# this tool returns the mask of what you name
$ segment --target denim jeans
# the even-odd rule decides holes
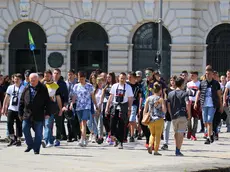
[[[168,146],[169,142],[169,138],[171,123],[171,121],[165,121],[164,128],[164,144],[167,144]]]
[[[52,115],[47,119],[45,119],[44,128],[44,139],[47,145],[48,144],[53,144],[54,140],[53,133],[54,117],[54,115]]]
[[[101,113],[100,115],[96,115],[94,118],[95,123],[97,128],[98,135],[99,137],[103,137],[103,114]]]
[[[40,152],[40,148],[42,139],[43,126],[43,122],[41,121],[33,121],[33,123],[30,119],[28,120],[24,120],[22,126],[23,131],[28,148],[32,148],[34,151],[35,152]],[[33,124],[33,127],[33,128],[35,132],[35,138],[33,139],[31,135],[31,129]]]
[[[203,122],[206,123],[212,123],[213,121],[214,115],[216,111],[216,108],[212,107],[202,107],[202,112]]]
[[[94,118],[92,114],[90,114],[90,117],[88,121],[87,120],[87,125],[91,133],[92,132],[95,134],[93,135],[98,135],[97,124],[95,119],[94,121]]]

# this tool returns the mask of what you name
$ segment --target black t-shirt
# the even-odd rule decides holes
[[[183,90],[173,90],[175,91],[171,91],[168,96],[168,102],[170,103],[171,111],[171,116],[172,120],[175,119],[179,118],[180,117],[185,117],[187,116],[186,109],[186,103],[188,100],[188,93]]]
[[[134,105],[138,106],[139,104],[139,94],[141,93],[140,84],[137,83],[133,84],[132,84],[129,82],[126,83],[129,84],[131,87],[134,95],[134,99],[133,104]]]

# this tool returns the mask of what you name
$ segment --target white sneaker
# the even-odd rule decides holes
[[[84,146],[82,138],[78,143],[78,147],[79,146],[83,147]]]
[[[46,148],[49,148],[55,146],[53,144],[49,144],[49,142],[46,146]]]
[[[96,143],[96,136],[94,134],[92,137],[92,143]]]
[[[90,134],[88,141],[91,142],[93,137],[93,134]]]
[[[85,139],[83,142],[83,146],[86,147],[87,145],[87,141]]]

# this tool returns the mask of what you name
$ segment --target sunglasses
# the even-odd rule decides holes
[[[150,73],[145,73],[146,76],[150,76],[154,74],[152,73],[148,72]]]

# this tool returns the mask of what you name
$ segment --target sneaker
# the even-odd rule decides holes
[[[41,144],[43,148],[46,148],[46,144],[45,140],[42,140]]]
[[[142,140],[142,137],[139,135],[138,134],[137,140]]]
[[[109,143],[111,142],[111,138],[109,137],[107,137],[106,142]]]
[[[134,137],[130,137],[129,140],[129,142],[135,142],[135,141]]]
[[[67,142],[73,142],[73,140],[71,139],[67,139]]]
[[[203,144],[210,144],[211,143],[210,139],[206,139],[205,143]]]
[[[16,144],[16,141],[11,139],[8,145],[6,146],[8,147],[12,146]]]
[[[83,140],[82,139],[78,142],[78,146],[84,147]]]
[[[149,154],[152,154],[152,147],[148,147],[147,149]]]
[[[168,150],[168,146],[169,145],[165,144],[160,148],[163,150]]]
[[[114,147],[117,147],[119,143],[117,139],[115,141]]]
[[[87,145],[87,143],[85,139],[83,142],[83,146],[86,147]]]
[[[109,145],[113,145],[115,143],[111,140],[109,143]]]
[[[177,155],[175,156],[185,156],[180,152],[179,152],[175,154]]]
[[[163,155],[158,152],[154,152],[154,155],[158,156],[162,156]]]
[[[121,142],[118,147],[118,149],[123,149],[123,144]]]
[[[55,148],[56,147],[60,146],[60,141],[58,140],[56,140],[54,144]]]
[[[22,145],[20,140],[16,141],[16,147],[18,147]]]
[[[210,136],[210,140],[212,144],[214,141],[214,134]]]
[[[94,135],[91,136],[91,141],[92,143],[96,143],[96,136]]]
[[[194,141],[198,140],[197,139],[196,136],[191,136],[191,140]]]
[[[192,134],[193,133],[189,132],[187,134],[187,139],[191,139]]]
[[[91,142],[92,142],[93,134],[90,134],[89,137],[88,141]]]
[[[55,146],[53,144],[49,144],[49,142],[46,146],[46,148],[49,148]]]

